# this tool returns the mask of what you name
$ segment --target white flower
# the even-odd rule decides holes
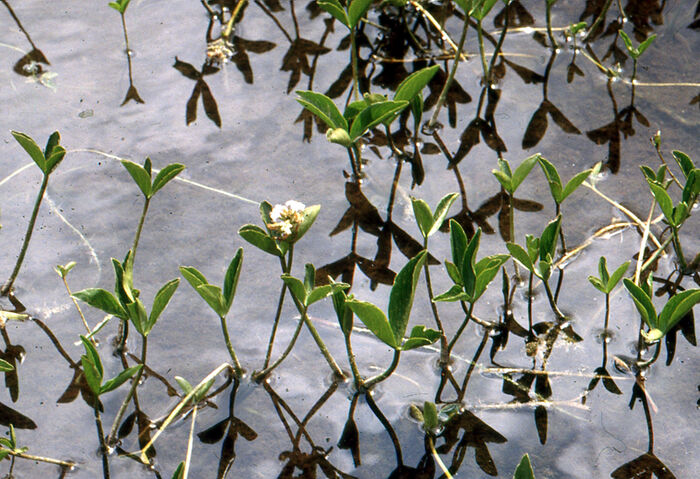
[[[270,219],[274,222],[266,225],[273,235],[282,240],[286,239],[293,233],[304,218],[304,213],[305,205],[297,201],[289,200],[284,205],[276,204],[270,213]]]

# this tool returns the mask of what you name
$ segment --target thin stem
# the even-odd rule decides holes
[[[222,35],[223,39],[227,42],[230,42],[230,37],[232,33],[234,24],[239,15],[242,10],[242,8],[247,2],[247,0],[239,0],[230,18]]]
[[[347,334],[344,334],[346,350],[353,377],[354,384],[357,391],[361,389],[362,382],[362,378],[359,372],[356,362],[355,356],[352,350],[351,342],[350,338],[351,334],[350,330]]]
[[[351,58],[353,77],[353,96],[355,101],[359,100],[359,93],[360,85],[359,87],[358,66],[358,62],[357,57],[355,28],[350,29],[351,49]]]
[[[489,85],[492,81],[491,75],[495,62],[499,55],[507,33],[509,25],[509,14],[510,2],[506,2],[506,5],[504,9],[504,16],[503,27],[498,42],[495,47],[494,51],[489,62],[487,81]]]
[[[639,285],[640,277],[642,269],[644,258],[644,253],[646,249],[647,245],[648,238],[650,233],[650,226],[653,216],[654,211],[656,204],[656,199],[654,198],[651,205],[647,219],[643,226],[644,230],[640,244],[638,255],[637,262],[634,279],[635,284]]]
[[[548,281],[543,280],[543,284],[552,310],[560,321],[566,319],[565,315],[560,311],[557,305],[551,290],[549,286]]]
[[[139,243],[140,237],[143,227],[150,202],[150,198],[146,197],[142,211],[141,217],[140,217],[135,236],[131,250],[130,260],[132,266],[133,266],[137,248]]]
[[[116,443],[116,438],[121,421],[132,398],[140,382],[146,364],[147,348],[147,336],[142,335],[141,362],[142,367],[138,371],[132,381],[131,386],[127,395],[124,399],[113,422],[107,442],[110,446]]]
[[[293,348],[300,332],[304,321],[300,319],[290,342],[285,350],[279,358],[269,366],[260,371],[252,373],[252,379],[256,381],[260,380],[265,377],[274,369],[280,364],[284,361]]]
[[[605,313],[604,330],[604,334],[608,335],[607,334],[607,331],[609,322],[610,304],[610,297],[609,293],[606,293],[605,298],[605,306],[606,310]],[[603,343],[606,344],[605,337]]]
[[[532,309],[533,305],[533,285],[534,273],[530,270],[528,285],[528,316],[529,332],[532,336],[533,326],[533,313]]]
[[[583,41],[588,43],[593,32],[597,30],[600,25],[600,23],[604,21],[609,8],[613,0],[607,0],[600,13],[591,26],[588,31]]]
[[[681,272],[685,274],[687,269],[687,265],[682,248],[680,240],[678,236],[678,228],[671,226],[672,234],[672,239],[673,245],[681,267]]]
[[[357,176],[359,180],[362,176],[362,157],[361,152],[357,145],[357,143],[353,143],[352,145],[353,155],[355,160],[356,166]]]
[[[469,303],[468,311],[462,323],[458,329],[447,347],[447,356],[449,359],[451,352],[460,336],[467,325],[469,321],[472,316],[473,309],[474,307],[474,303]]]
[[[485,56],[485,52],[483,38],[482,21],[480,18],[477,22],[477,29],[479,48],[482,66],[484,77],[484,84],[488,84],[489,75],[489,71],[486,60]]]
[[[335,375],[340,378],[345,378],[344,374],[328,350],[318,332],[313,324],[310,320],[305,307],[299,312],[302,314],[302,318],[320,350]]]
[[[103,428],[100,414],[96,397],[95,399],[96,403],[93,408],[95,420],[96,427],[100,444],[100,449],[102,458],[103,474],[103,479],[110,479],[110,475],[108,457],[108,448],[105,442]]]
[[[88,334],[90,334],[91,330],[81,309],[77,301],[73,296],[66,279],[65,275],[62,275],[61,277],[65,287],[68,294],[75,306],[78,312],[84,326]],[[91,342],[92,340],[94,344],[94,339],[91,338]]]
[[[236,378],[241,378],[244,373],[236,354],[231,343],[228,330],[225,316],[220,316],[220,320],[223,333],[226,345],[234,365],[234,374]]]
[[[36,199],[31,217],[26,231],[24,240],[16,263],[13,271],[10,277],[3,287],[0,290],[0,296],[6,296],[9,294],[18,275],[28,248],[29,242],[31,238],[42,200],[48,185],[49,174],[44,174],[38,195]]]
[[[655,344],[656,348],[653,355],[650,359],[643,361],[638,362],[637,365],[640,368],[646,368],[650,366],[655,362],[656,362],[660,354],[661,349],[660,344],[662,343],[658,340]]]
[[[449,355],[448,344],[444,328],[440,319],[436,304],[433,300],[434,296],[429,270],[428,262],[426,260],[424,264],[424,269],[426,284],[431,310],[437,327],[440,334],[441,355],[440,364],[446,365],[449,360]],[[427,251],[428,238],[425,238],[424,245],[424,249]]]
[[[430,450],[433,457],[440,467],[444,474],[447,479],[454,479],[449,470],[441,459],[435,448],[434,443],[432,437],[428,435],[427,438]]]
[[[363,382],[363,386],[365,390],[368,390],[375,385],[383,381],[389,377],[395,370],[398,365],[401,351],[398,349],[394,349],[394,355],[391,363],[389,367],[383,372]]]
[[[281,314],[287,289],[286,283],[282,282],[282,286],[279,298],[275,317],[269,341],[264,364],[263,369],[268,367],[275,339],[276,333],[281,316]],[[293,260],[293,256],[294,244],[291,244],[288,251],[287,261],[286,263],[283,256],[279,258],[281,267],[283,274],[288,274],[290,273]]]
[[[550,46],[555,49],[559,48],[558,44],[554,38],[552,33],[551,22],[551,7],[554,2],[549,1],[551,0],[546,0],[546,23],[548,36],[550,40]]]
[[[462,54],[463,49],[466,38],[469,25],[468,21],[469,17],[467,16],[464,21],[462,32],[452,68],[444,85],[432,116],[428,124],[428,129],[432,129],[436,125],[438,116],[441,109],[446,101],[448,92],[454,79]]]
[[[76,463],[69,461],[65,461],[42,456],[38,456],[15,451],[8,449],[4,447],[0,447],[0,451],[6,452],[11,456],[20,458],[32,461],[44,462],[45,463],[57,465],[63,468],[72,468],[76,466]]]
[[[193,448],[193,440],[195,424],[198,407],[195,404],[192,410],[192,414],[191,425],[188,438],[187,450],[184,465],[182,478],[184,479],[188,478],[189,469],[191,461],[191,457]]]

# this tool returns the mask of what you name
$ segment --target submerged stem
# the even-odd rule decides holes
[[[543,284],[552,310],[556,315],[558,320],[562,320],[566,319],[565,315],[560,311],[556,303],[556,301],[549,286],[548,281],[543,280]]]
[[[395,370],[398,365],[400,357],[400,349],[394,349],[394,354],[390,366],[383,372],[363,382],[363,386],[365,390],[368,390],[375,385],[383,381],[389,377]]]
[[[11,276],[5,284],[0,290],[0,296],[7,296],[11,291],[15,280],[18,275],[28,248],[29,242],[31,238],[42,200],[48,185],[49,174],[44,174],[38,195],[35,201],[33,210],[19,255]]]
[[[108,448],[105,442],[103,428],[100,414],[97,401],[98,401],[96,397],[95,400],[96,402],[93,408],[95,420],[95,422],[99,440],[102,459],[103,473],[103,479],[110,479],[110,475],[108,457]]]
[[[243,375],[243,370],[231,343],[225,316],[220,316],[220,320],[223,333],[226,345],[234,365],[234,374],[236,378],[240,379]]]

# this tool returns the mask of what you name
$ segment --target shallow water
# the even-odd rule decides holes
[[[161,284],[179,275],[178,265],[195,265],[214,283],[219,283],[237,247],[245,247],[243,271],[229,321],[233,344],[248,371],[262,364],[280,287],[278,261],[245,243],[235,232],[245,223],[260,224],[257,202],[281,203],[291,198],[323,207],[315,225],[296,247],[294,275],[301,276],[306,261],[319,268],[351,252],[352,228],[328,237],[348,207],[343,170],[350,171],[346,153],[314,129],[311,142],[303,142],[303,124],[294,122],[302,109],[287,92],[290,73],[279,70],[290,43],[256,2],[249,5],[235,31],[238,37],[276,45],[247,47],[255,83],[247,84],[233,63],[204,78],[217,103],[222,127],[207,118],[200,98],[195,122],[186,125],[186,105],[196,83],[173,67],[177,59],[200,69],[205,59],[208,16],[200,2],[152,2],[133,0],[126,15],[132,54],[133,82],[145,104],[121,104],[130,83],[119,15],[105,4],[86,8],[83,2],[10,2],[15,14],[49,62],[42,78],[19,76],[12,67],[31,47],[3,4],[0,67],[3,141],[0,145],[1,270],[6,276],[14,265],[41,177],[8,130],[28,132],[41,146],[52,131],[59,130],[68,155],[52,177],[15,293],[31,314],[46,324],[75,362],[84,350],[76,342],[83,329],[53,265],[78,262],[68,277],[71,290],[114,286],[110,257],[122,258],[132,242],[143,199],[117,159],[152,160],[156,169],[177,161],[188,168],[152,200],[136,259],[135,277],[147,305]],[[622,395],[611,394],[600,382],[581,405],[581,398],[604,357],[598,336],[604,320],[604,297],[586,281],[603,254],[612,269],[638,252],[640,235],[631,227],[605,239],[597,239],[566,266],[560,304],[582,341],[573,345],[557,338],[547,363],[552,396],[519,401],[503,390],[509,367],[516,382],[533,365],[520,338],[511,333],[507,347],[489,360],[490,340],[478,358],[462,403],[467,411],[464,459],[455,477],[510,476],[524,453],[529,452],[537,477],[606,477],[650,448],[642,402],[629,409],[635,377],[617,372],[612,355],[634,356],[639,317],[626,291],[616,289],[611,298],[611,331],[605,365]],[[602,160],[608,169],[598,188],[645,219],[651,200],[638,166],[659,164],[649,137],[661,129],[664,155],[671,162],[670,149],[684,150],[697,162],[699,138],[698,86],[646,86],[650,83],[698,82],[698,29],[689,29],[696,6],[687,1],[666,2],[660,17],[641,17],[658,36],[640,61],[634,104],[650,125],[632,119],[633,132],[614,118],[633,101],[630,83],[611,81],[579,52],[575,62],[584,74],[567,83],[567,67],[574,55],[557,30],[562,49],[555,57],[526,31],[508,33],[503,54],[526,76],[525,68],[547,80],[528,85],[510,64],[495,89],[501,94],[494,117],[511,165],[538,151],[555,164],[564,180]],[[18,400],[0,392],[0,402],[35,421],[37,429],[18,430],[18,440],[33,454],[76,461],[80,465],[69,477],[99,478],[101,467],[91,409],[80,399],[58,404],[74,373],[36,323],[8,323],[7,336],[27,351],[19,370]],[[278,477],[293,446],[270,398],[277,394],[301,420],[331,384],[330,372],[306,330],[292,354],[271,378],[272,393],[245,380],[236,392],[235,416],[255,431],[257,438],[238,437],[229,477]],[[698,466],[692,446],[697,424],[697,352],[679,333],[674,359],[667,367],[665,348],[644,384],[653,407],[653,452],[677,478],[692,477]],[[172,382],[176,374],[195,383],[228,358],[216,317],[184,281],[150,337],[148,367]],[[347,417],[351,387],[342,384],[307,424],[309,436],[336,469],[359,478],[387,478],[397,466],[394,446],[363,398],[354,415],[359,429],[362,466],[355,467],[351,453],[336,446]],[[434,399],[440,377],[435,352],[427,348],[404,354],[395,375],[377,388],[376,403],[394,428],[405,466],[416,467],[425,451],[421,427],[409,417],[408,405]],[[409,195],[425,199],[431,206],[458,186],[442,155],[423,154],[426,182],[411,189],[410,165],[404,164],[392,216],[396,225],[418,241]],[[589,190],[581,187],[563,206],[567,247],[578,245],[622,214]],[[474,29],[470,30],[466,47],[471,59],[458,67],[457,80],[473,101],[458,105],[454,128],[443,110],[441,137],[454,154],[462,132],[474,117],[481,89],[481,68]],[[481,141],[460,164],[472,212],[500,190],[491,173],[498,155]],[[543,203],[542,212],[516,212],[515,240],[522,243],[526,233],[539,234],[554,212],[544,176],[535,168],[515,196]],[[362,191],[384,219],[396,163],[384,146],[379,159],[368,147]],[[338,23],[323,43],[331,50],[319,56],[312,87],[325,92],[349,62],[348,50],[335,50],[345,34]],[[185,455],[190,421],[177,420],[156,443],[158,472],[167,478]],[[527,124],[544,99],[544,84],[547,98],[580,132],[568,135],[549,117],[546,132],[536,146],[522,149]],[[352,338],[360,370],[373,375],[391,362],[390,349],[359,329]],[[310,310],[321,335],[344,369],[344,342],[329,300]],[[140,408],[155,421],[177,403],[153,375],[139,389]],[[470,324],[455,350],[454,373],[459,382],[466,373],[485,332]],[[208,445],[196,440],[190,477],[215,477],[222,442]],[[228,417],[230,387],[197,415],[197,434]],[[371,291],[369,278],[355,267],[352,293],[385,309],[389,290],[384,284]],[[298,4],[295,11],[301,36],[321,44],[325,25]],[[502,305],[499,276],[475,310],[480,318],[496,321]],[[109,353],[117,328],[114,320],[98,335],[108,377],[121,370],[120,360]],[[583,2],[559,1],[553,9],[552,25],[562,28],[578,20]],[[110,460],[113,477],[154,477],[144,466],[115,455]],[[424,282],[420,282],[411,323],[433,325]],[[294,330],[296,311],[287,300],[274,352],[279,353]],[[609,144],[592,142],[610,122],[619,128],[620,161],[609,155]],[[56,466],[17,460],[15,476],[60,475]],[[697,218],[692,218],[681,231],[686,255],[691,258],[700,250]],[[505,252],[495,213],[487,220],[497,233],[482,238],[481,255]],[[448,331],[454,331],[464,316],[458,305],[444,302],[438,306]],[[120,389],[103,397],[105,427],[109,427],[126,390]],[[355,253],[373,259],[377,249],[376,236],[360,230]],[[541,286],[533,303],[534,322],[554,321]],[[430,239],[430,253],[439,260],[450,257],[448,237],[442,234]],[[527,306],[522,287],[515,292],[514,316],[527,326]],[[446,291],[451,284],[442,266],[431,267],[435,292]],[[295,29],[288,2],[274,15],[292,36]],[[590,44],[600,59],[615,39],[605,35]],[[544,27],[544,5],[526,5],[539,27]],[[372,92],[381,87],[383,64],[374,61]],[[462,21],[451,16],[445,30],[457,40]],[[406,261],[396,247],[389,267],[397,272]],[[660,262],[658,276],[668,276],[674,267],[670,256]],[[122,443],[125,450],[139,449],[134,431]],[[103,316],[85,305],[88,322],[94,326]],[[310,89],[308,77],[303,73],[295,89]],[[492,13],[484,27],[497,40]],[[136,355],[140,347],[132,330],[129,348]],[[303,454],[313,451],[306,438],[299,443]],[[627,59],[621,76],[629,78],[632,60]],[[373,40],[378,30],[368,24],[364,32]],[[628,2],[628,10],[655,2]],[[539,433],[546,413],[546,442]],[[455,447],[441,458],[451,464]],[[454,399],[454,391],[447,388],[443,400]]]

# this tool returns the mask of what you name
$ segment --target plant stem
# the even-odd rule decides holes
[[[482,66],[484,77],[484,84],[489,84],[489,69],[486,62],[484,44],[483,40],[482,21],[480,18],[477,23],[477,29],[479,48]]]
[[[687,270],[687,265],[682,248],[680,240],[678,236],[678,228],[671,226],[672,234],[672,240],[674,248],[680,264],[681,271],[684,275]]]
[[[460,39],[456,53],[453,66],[444,85],[432,116],[427,125],[428,129],[434,128],[437,122],[437,117],[447,98],[447,94],[455,77],[456,71],[460,61],[469,25],[469,16],[466,15]]]
[[[293,348],[300,332],[304,321],[300,319],[290,342],[285,350],[279,358],[269,366],[265,367],[262,371],[255,372],[251,375],[253,380],[258,381],[262,379],[266,376],[282,362],[284,361]]]
[[[268,367],[280,318],[281,318],[281,314],[287,289],[286,283],[282,282],[282,286],[278,303],[275,317],[269,341],[264,364],[263,369]],[[280,257],[280,263],[283,274],[288,274],[290,273],[293,260],[293,254],[294,244],[291,244],[288,251],[288,261],[285,263],[284,257]]]
[[[351,331],[346,334],[344,334],[345,340],[346,349],[355,387],[358,392],[361,388],[362,382],[362,378],[359,372],[356,362],[355,356],[352,350],[351,342],[350,338],[351,334]]]
[[[427,259],[424,264],[424,270],[428,295],[431,308],[438,330],[441,334],[440,338],[441,352],[440,363],[445,367],[449,361],[449,351],[448,344],[444,328],[438,314],[437,306],[433,300],[434,297]],[[424,241],[424,248],[427,253],[428,239],[427,236]]]
[[[446,479],[454,479],[449,470],[441,459],[435,448],[434,443],[432,437],[428,435],[427,439],[431,453],[443,472]]]
[[[389,377],[395,370],[398,365],[401,351],[398,349],[394,349],[394,355],[391,363],[389,367],[383,372],[363,382],[363,386],[365,390],[368,390],[375,385],[383,381]]]
[[[11,292],[14,282],[18,275],[28,248],[29,242],[31,238],[42,200],[48,185],[49,174],[44,174],[39,192],[36,199],[31,217],[26,231],[24,240],[16,263],[13,271],[10,277],[3,287],[0,290],[0,296],[6,296]]]
[[[474,307],[474,303],[469,303],[468,311],[462,323],[458,329],[447,347],[447,355],[449,360],[451,352],[460,336],[467,325],[469,320],[472,316],[473,309]]]
[[[128,406],[141,379],[146,364],[147,348],[147,336],[142,335],[141,362],[142,367],[136,374],[132,381],[131,386],[118,411],[111,428],[110,433],[107,439],[107,444],[111,446],[115,444],[119,426]]]
[[[600,13],[591,26],[583,40],[584,42],[588,42],[590,40],[589,38],[593,33],[599,26],[601,22],[603,22],[607,14],[609,8],[613,0],[607,0]]]
[[[192,412],[191,426],[190,428],[188,440],[186,456],[184,464],[182,479],[187,479],[190,465],[193,446],[193,442],[194,430],[197,412],[197,405],[194,405]]]
[[[220,316],[220,320],[223,333],[226,345],[234,365],[234,374],[236,378],[240,379],[244,373],[239,361],[233,348],[230,339],[225,316]]]
[[[60,466],[64,468],[74,468],[76,465],[76,463],[69,461],[65,461],[51,458],[47,457],[39,456],[18,452],[8,449],[4,447],[0,447],[0,451],[7,451],[8,454],[12,456],[32,461],[37,461]]]
[[[303,320],[310,332],[321,352],[335,375],[340,378],[345,378],[345,375],[340,368],[328,350],[315,327],[308,317],[306,308],[304,308],[300,311]],[[302,305],[299,304],[298,307]]]
[[[359,93],[360,85],[359,87],[358,68],[358,63],[357,56],[356,43],[355,28],[350,28],[351,50],[351,60],[353,76],[353,96],[355,101],[359,100]]]
[[[100,444],[101,455],[102,457],[103,475],[103,479],[110,479],[109,465],[108,458],[108,448],[105,442],[103,428],[99,410],[97,401],[99,400],[95,398],[96,403],[93,408],[95,420],[96,427]]]
[[[657,340],[656,344],[656,348],[653,355],[650,359],[643,361],[638,362],[637,365],[640,368],[646,368],[652,365],[658,358],[660,354],[661,348],[660,346],[661,342]]]
[[[554,38],[552,33],[551,22],[551,7],[553,3],[549,0],[545,0],[546,4],[546,23],[548,36],[550,40],[550,46],[554,49],[558,49],[559,45]]]
[[[542,280],[552,311],[556,314],[558,320],[565,320],[566,318],[564,314],[560,311],[557,305],[551,290],[549,286],[548,281]]]
[[[143,207],[141,217],[140,217],[132,247],[130,256],[131,266],[133,267],[136,251],[139,243],[140,237],[145,220],[146,215],[149,207],[150,202],[150,198],[145,198],[144,206]]]
[[[226,42],[230,42],[230,37],[233,30],[233,26],[241,11],[243,6],[247,3],[247,0],[239,0],[229,20],[223,33],[222,32],[222,37]]]

